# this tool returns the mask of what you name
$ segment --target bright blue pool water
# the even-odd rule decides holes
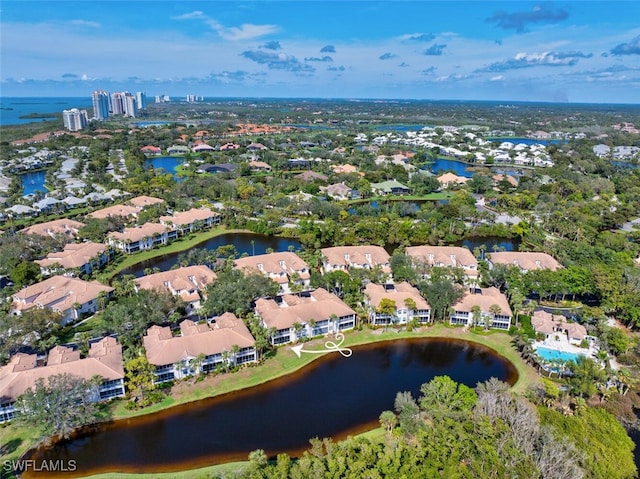
[[[577,358],[584,355],[572,353],[550,349],[542,347],[538,347],[536,350],[537,355],[543,359],[547,361],[570,361],[577,362]]]

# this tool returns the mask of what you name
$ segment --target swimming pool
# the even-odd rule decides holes
[[[546,361],[570,361],[577,362],[577,357],[585,357],[585,355],[550,349],[542,347],[538,347],[536,350],[537,355]]]

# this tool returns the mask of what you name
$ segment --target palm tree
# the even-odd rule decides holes
[[[228,372],[229,370],[229,363],[230,355],[231,357],[230,351],[223,351],[222,356],[223,366],[225,370],[225,372]]]
[[[480,305],[475,305],[471,307],[472,319],[472,323],[473,327],[476,327],[479,323],[482,317]]]
[[[237,344],[233,344],[231,348],[231,356],[233,361],[233,365],[236,366],[237,366],[238,353],[239,353],[241,348]]]
[[[195,373],[197,372],[200,376],[204,374],[203,368],[204,362],[206,360],[206,356],[204,353],[200,353],[197,355],[191,360],[190,365],[191,370]]]
[[[292,326],[295,332],[296,336],[296,337],[299,341],[300,337],[300,332],[304,329],[304,325],[301,323],[297,321],[295,322],[294,322]]]
[[[488,322],[485,319],[485,328],[487,329],[491,328],[493,323],[495,320],[496,316],[502,312],[501,308],[500,306],[496,304],[492,304],[489,309],[490,313],[491,313],[492,317]]]
[[[336,330],[337,330],[337,324],[338,316],[334,313],[332,313],[329,317],[330,320],[333,324],[333,329]]]
[[[315,329],[317,325],[317,321],[313,318],[310,318],[308,322],[308,323],[312,330],[311,335],[314,336],[315,334]]]

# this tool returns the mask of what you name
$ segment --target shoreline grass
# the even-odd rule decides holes
[[[124,270],[147,260],[168,254],[183,252],[195,247],[213,238],[224,234],[239,233],[251,233],[251,230],[239,229],[227,229],[225,225],[220,225],[202,232],[190,234],[182,238],[176,240],[164,246],[128,255],[124,255],[118,260],[109,264],[98,276],[99,280],[104,283],[108,283]]]
[[[112,416],[114,420],[127,419],[155,413],[177,406],[204,399],[247,389],[294,373],[302,369],[323,355],[304,355],[299,359],[289,346],[284,346],[277,349],[274,355],[258,366],[244,368],[235,373],[216,375],[208,375],[201,383],[196,383],[194,379],[188,379],[178,384],[185,386],[175,397],[167,397],[153,406],[140,410],[129,410],[125,408],[126,401],[117,401],[113,403]],[[351,347],[400,339],[419,338],[438,338],[462,340],[484,345],[513,364],[518,374],[518,379],[511,389],[518,394],[522,394],[532,385],[540,381],[537,372],[523,361],[511,343],[512,337],[502,332],[484,334],[442,324],[437,324],[410,331],[371,329],[365,326],[362,330],[347,332],[342,347]],[[174,478],[206,477],[213,473],[230,472],[244,466],[244,462],[233,463],[235,469],[228,469],[230,464],[223,464],[179,472],[130,474],[108,473],[89,477],[96,479],[117,479]],[[16,445],[15,450],[6,457],[7,460],[16,459],[37,444],[37,430],[32,427],[11,425],[0,429],[3,443],[15,441]],[[316,339],[304,344],[311,349],[322,345],[326,339]],[[367,437],[376,438],[379,434],[376,428],[363,434]]]

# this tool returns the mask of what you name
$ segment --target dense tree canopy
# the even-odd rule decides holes
[[[216,281],[207,286],[207,298],[204,304],[204,310],[209,314],[217,315],[227,312],[233,312],[238,314],[250,312],[252,303],[256,299],[262,297],[273,297],[279,292],[279,285],[270,279],[258,273],[246,274],[238,270],[229,270],[220,272]]]
[[[239,477],[248,478],[312,478],[321,477],[360,478],[435,477],[480,479],[485,478],[579,479],[583,478],[633,478],[636,472],[632,452],[633,445],[618,423],[612,435],[604,429],[611,415],[602,409],[586,409],[572,418],[544,410],[540,418],[535,407],[525,399],[512,396],[508,385],[494,379],[478,385],[475,391],[446,377],[437,377],[421,387],[422,395],[416,402],[409,392],[398,393],[395,403],[396,414],[386,410],[379,418],[387,433],[379,440],[371,440],[360,437],[339,441],[312,439],[310,449],[296,462],[285,454],[278,455],[277,460],[269,464],[263,451],[254,451],[249,457],[249,465]]]
[[[20,411],[18,419],[32,426],[35,425],[40,428],[42,435],[47,438],[57,436],[61,438],[68,438],[72,431],[76,428],[96,422],[103,417],[103,413],[94,401],[93,395],[97,394],[97,387],[101,378],[96,378],[90,381],[66,373],[48,377],[46,382],[42,379],[38,379],[33,387],[29,389],[17,399],[17,405]]]

